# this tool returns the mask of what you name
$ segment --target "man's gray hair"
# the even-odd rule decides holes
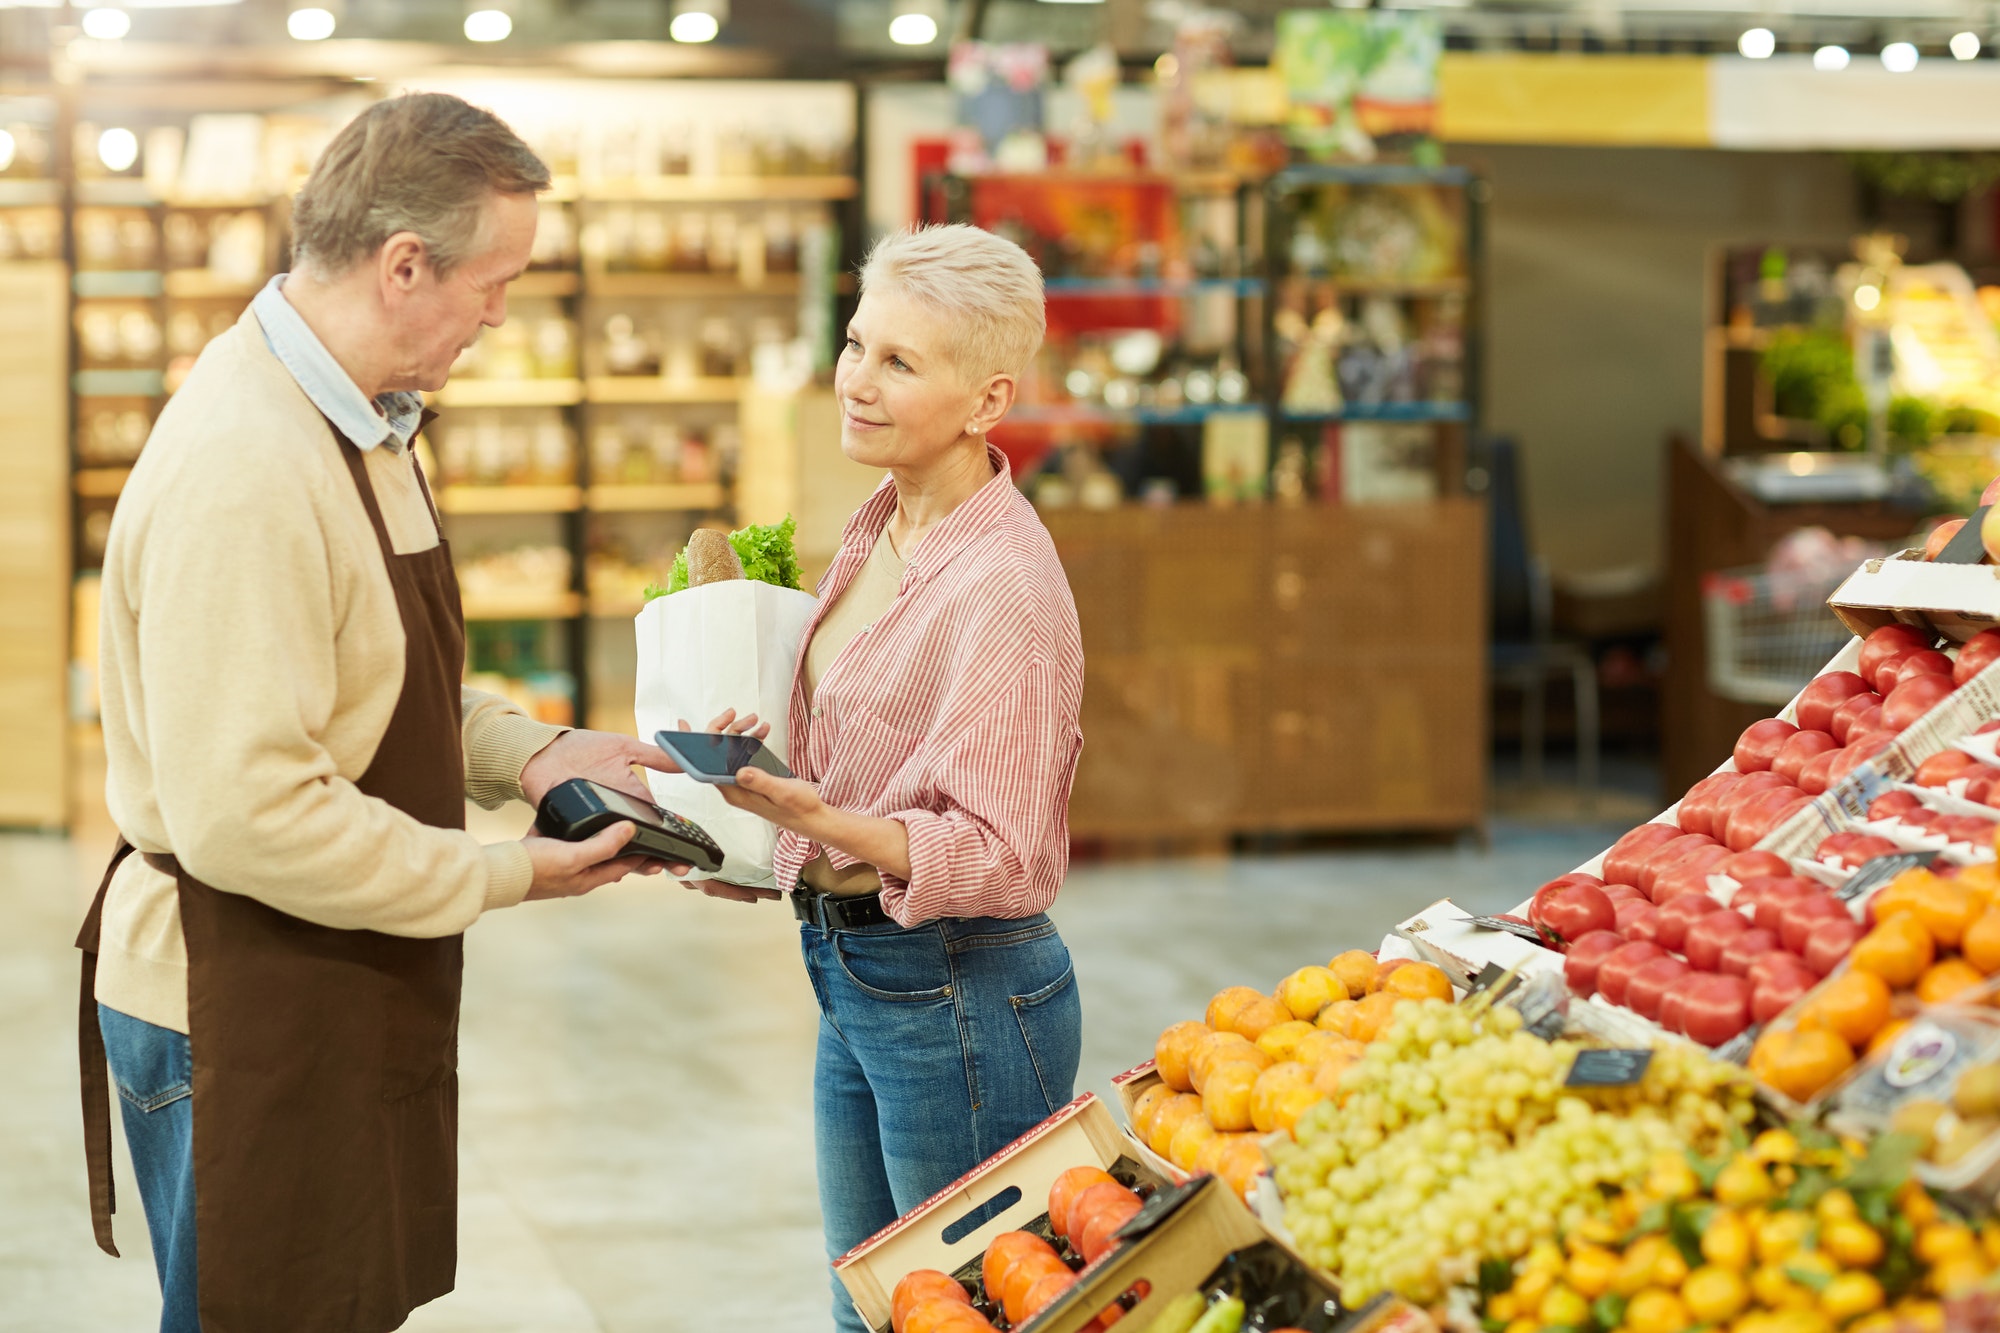
[[[293,211],[294,265],[334,278],[376,253],[391,236],[408,230],[423,240],[435,271],[441,278],[476,248],[485,204],[494,193],[532,194],[550,187],[550,170],[507,125],[493,114],[445,93],[412,93],[379,102],[343,127],[324,151],[295,200]]]

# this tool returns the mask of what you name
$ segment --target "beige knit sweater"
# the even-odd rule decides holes
[[[161,415],[117,507],[104,562],[101,621],[102,704],[110,816],[139,850],[174,854],[193,877],[317,924],[435,938],[463,932],[482,912],[522,901],[532,870],[519,842],[482,846],[468,833],[429,827],[358,790],[402,689],[405,638],[377,541],[333,431],[270,349],[253,314],[211,343]],[[186,956],[174,883],[133,856],[123,863],[106,898],[96,996],[104,1005],[157,1025],[187,1031]],[[462,694],[467,796],[490,809],[520,795],[521,768],[562,730],[532,721],[503,700],[468,690]],[[417,484],[412,453],[367,452],[366,468],[398,554],[434,547],[437,531]]]

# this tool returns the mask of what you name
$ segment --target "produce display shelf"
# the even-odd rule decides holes
[[[617,181],[613,180],[581,182],[576,196],[583,202],[694,202],[721,201],[822,202],[846,200],[855,196],[858,182],[851,175],[825,176],[671,176]]]
[[[583,385],[583,398],[592,403],[631,405],[693,403],[733,403],[739,399],[748,381],[739,377],[711,377],[671,381],[655,376],[592,376]]]
[[[1462,402],[1416,402],[1418,403],[1351,404],[1332,412],[1303,412],[1287,410],[1282,413],[1285,420],[1295,422],[1377,421],[1457,422],[1469,420],[1470,406]]]
[[[558,594],[532,595],[504,598],[467,598],[463,603],[464,618],[469,621],[521,621],[574,619],[580,615],[583,605],[582,595],[573,592]]]
[[[1107,278],[1074,277],[1046,279],[1045,291],[1051,295],[1184,295],[1222,292],[1237,295],[1256,295],[1266,290],[1265,281],[1255,278],[1208,278],[1184,280],[1150,278]]]
[[[165,393],[164,372],[157,369],[93,369],[76,371],[72,377],[73,391],[80,397],[156,397]]]
[[[508,294],[513,297],[546,298],[560,298],[576,295],[581,285],[576,272],[564,270],[538,270],[525,273],[508,285]]]
[[[576,512],[582,505],[582,489],[574,485],[463,485],[441,488],[437,495],[440,511],[451,514],[519,514]]]
[[[162,274],[155,270],[80,270],[72,276],[72,290],[79,298],[150,298],[159,296],[163,290]]]
[[[131,467],[87,467],[77,469],[73,475],[74,490],[78,496],[86,498],[114,498],[120,494],[132,471]]]
[[[177,298],[234,298],[247,299],[255,296],[264,285],[263,280],[244,281],[218,274],[208,269],[170,270],[164,274],[163,288],[166,296]]]
[[[1420,296],[1463,294],[1470,290],[1470,280],[1463,277],[1403,280],[1376,278],[1359,278],[1327,273],[1306,272],[1286,274],[1282,280],[1294,284],[1311,284],[1331,286],[1343,291],[1361,294]]]
[[[800,290],[801,280],[796,273],[765,274],[760,281],[749,282],[731,273],[669,273],[592,271],[585,274],[585,288],[590,295],[609,297],[796,296]]]
[[[584,383],[575,379],[541,379],[499,380],[455,379],[448,382],[433,398],[441,406],[464,407],[570,406],[583,401]]]
[[[702,511],[719,509],[727,502],[726,488],[718,482],[650,485],[595,485],[588,488],[585,496],[588,509],[601,512],[647,512]]]

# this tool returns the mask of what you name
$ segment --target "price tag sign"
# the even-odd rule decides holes
[[[1741,1066],[1745,1066],[1757,1040],[1763,1029],[1761,1025],[1754,1025],[1716,1049],[1714,1055],[1716,1059]]]
[[[1507,975],[1506,970],[1489,961],[1472,981],[1468,989],[1468,994],[1477,994],[1492,988]]]
[[[1644,1077],[1654,1053],[1649,1049],[1588,1049],[1578,1053],[1565,1083],[1567,1087],[1618,1087],[1636,1084]]]
[[[1929,864],[1936,854],[1929,851],[1912,851],[1887,854],[1875,857],[1862,864],[1853,876],[1832,893],[1839,900],[1845,902],[1853,901],[1887,884],[1906,871]]]
[[[1545,942],[1533,926],[1522,922],[1505,920],[1494,917],[1475,916],[1468,919],[1472,924],[1481,928],[1509,933],[1544,946]]]

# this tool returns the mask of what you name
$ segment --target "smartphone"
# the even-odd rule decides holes
[[[656,743],[676,760],[685,774],[696,781],[717,785],[735,785],[737,771],[746,767],[755,767],[778,777],[790,779],[795,776],[774,753],[759,740],[748,736],[682,731],[662,731],[656,734]]]
[[[620,821],[631,821],[636,831],[623,854],[639,854],[665,861],[688,864],[710,872],[720,871],[725,856],[717,843],[701,827],[680,816],[593,781],[579,778],[560,783],[546,794],[538,810],[537,826],[543,834],[568,841],[581,841]]]

